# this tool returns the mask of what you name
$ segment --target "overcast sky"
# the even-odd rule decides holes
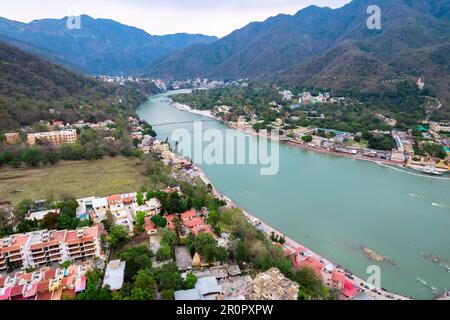
[[[73,15],[76,11],[98,18],[108,18],[143,29],[152,34],[165,34],[181,32],[209,34],[221,37],[253,21],[260,21],[280,13],[292,14],[305,7],[312,4],[337,8],[351,1],[349,0],[0,0],[0,16],[10,19],[25,22],[29,22],[35,19],[50,18],[61,18],[68,15]]]

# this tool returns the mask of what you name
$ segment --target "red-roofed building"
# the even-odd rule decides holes
[[[184,225],[190,229],[206,225],[202,217],[196,217],[186,221],[185,220]]]
[[[197,216],[197,212],[194,210],[189,210],[181,214],[181,219],[183,223],[185,223],[193,219]]]
[[[332,271],[331,280],[331,284],[332,288],[337,290],[340,291],[344,289],[344,284],[346,280],[346,277],[344,273],[340,271],[336,270],[334,270]]]
[[[37,287],[37,291],[38,293],[48,291],[49,289],[49,284],[50,280],[44,280],[40,282],[39,282]]]
[[[166,228],[170,230],[174,230],[175,228],[175,226],[173,220],[178,216],[175,214],[170,214],[166,216],[165,217],[167,221],[167,223]]]
[[[30,299],[35,297],[37,293],[37,290],[38,284],[33,284],[29,283],[23,287],[22,295],[24,299]]]
[[[14,264],[22,265],[26,264],[26,257],[25,252],[26,248],[25,247],[28,241],[30,236],[27,234],[16,234],[11,236],[0,239],[0,272],[7,269],[8,262]]]
[[[62,121],[53,121],[53,126],[56,127],[64,127],[64,122]]]
[[[144,229],[147,234],[152,235],[150,234],[155,234],[157,232],[157,228],[153,222],[152,221],[150,217],[145,217],[144,220]]]
[[[301,261],[300,266],[301,267],[307,267],[311,268],[318,277],[321,278],[321,271],[324,267],[323,263],[320,262],[317,258],[310,256]]]
[[[198,236],[198,234],[202,232],[211,234],[212,233],[211,228],[207,225],[200,225],[191,229],[192,233],[196,236]]]
[[[9,300],[11,291],[13,289],[10,287],[6,288],[0,288],[0,301],[5,300]]]
[[[344,284],[344,288],[342,291],[342,293],[345,297],[350,299],[357,295],[360,290],[353,282],[347,279],[346,279]]]
[[[16,285],[11,288],[10,297],[12,299],[19,300],[23,300],[22,293],[24,285]]]

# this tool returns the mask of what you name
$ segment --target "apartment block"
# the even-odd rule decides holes
[[[20,143],[21,139],[20,134],[18,133],[6,133],[5,136],[5,140],[6,144],[10,144],[8,145]]]
[[[62,263],[66,261],[76,261],[82,259],[97,257],[101,256],[100,235],[98,226],[94,226],[72,230],[64,230],[60,231],[56,230],[43,230],[22,234],[18,234],[7,237],[0,240],[0,272],[7,270],[8,267],[25,269],[41,267],[55,263]]]
[[[29,145],[33,145],[40,141],[46,141],[55,146],[58,146],[64,144],[72,144],[77,142],[77,133],[75,129],[66,130],[56,131],[45,132],[31,133],[27,135],[27,142]]]

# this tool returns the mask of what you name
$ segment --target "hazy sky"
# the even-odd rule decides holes
[[[253,21],[260,21],[280,13],[292,14],[305,7],[312,4],[337,8],[352,0],[0,0],[0,16],[10,19],[25,22],[29,22],[35,19],[50,18],[61,18],[68,15],[72,15],[81,13],[90,15],[96,18],[108,18],[143,29],[152,34],[165,34],[181,32],[200,33],[222,37],[234,30],[240,28]]]

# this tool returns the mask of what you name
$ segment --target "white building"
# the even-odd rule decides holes
[[[106,198],[96,198],[92,200],[92,205],[94,213],[94,221],[99,224],[102,220],[106,219],[106,214],[109,209],[108,203]]]

